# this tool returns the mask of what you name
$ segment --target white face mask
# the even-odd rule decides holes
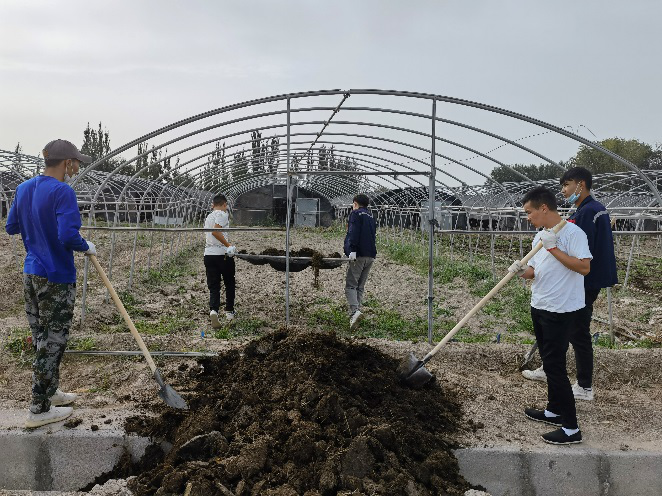
[[[79,173],[73,173],[74,169],[73,165],[72,167],[66,167],[65,169],[64,182],[67,183],[71,183],[77,175]],[[69,172],[70,170],[73,174],[71,176]]]

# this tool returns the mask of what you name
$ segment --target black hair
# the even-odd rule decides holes
[[[64,161],[66,159],[46,159],[45,162],[45,166],[48,167],[54,167],[58,165]]]
[[[586,189],[590,190],[592,186],[592,176],[591,172],[587,169],[583,167],[574,167],[564,172],[560,179],[560,184],[563,185],[567,181],[584,181]]]
[[[214,196],[212,201],[213,205],[217,206],[221,206],[226,203],[227,203],[227,199],[224,195],[220,194]]]
[[[363,194],[357,194],[353,199],[353,201],[357,203],[360,207],[368,207],[370,201],[367,195]]]
[[[553,192],[543,186],[539,186],[534,188],[526,193],[522,200],[522,204],[524,205],[529,201],[534,208],[539,209],[543,204],[547,205],[548,209],[552,211],[557,211],[557,203],[556,198]]]

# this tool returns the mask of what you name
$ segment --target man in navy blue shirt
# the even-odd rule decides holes
[[[586,305],[579,314],[570,338],[576,356],[577,381],[572,387],[575,399],[591,400],[595,397],[592,385],[593,367],[593,352],[590,326],[593,310],[593,305],[601,289],[612,286],[617,283],[617,272],[610,218],[605,206],[591,197],[592,175],[590,171],[582,167],[574,167],[565,172],[560,179],[562,193],[569,203],[578,207],[567,221],[574,223],[586,233],[592,257],[589,274],[584,278],[585,300]],[[546,375],[542,369],[531,371],[524,371],[523,376],[533,380],[546,380]]]
[[[344,251],[350,260],[347,271],[345,291],[349,306],[350,329],[355,330],[363,316],[360,310],[363,298],[364,288],[369,272],[376,256],[376,225],[373,217],[367,208],[369,204],[369,198],[362,193],[353,198],[353,209],[350,213],[348,221],[348,228],[344,243]]]
[[[74,250],[95,256],[96,252],[94,244],[83,239],[80,234],[81,220],[75,193],[67,183],[78,171],[81,163],[91,163],[91,157],[84,155],[69,141],[58,139],[47,144],[42,152],[45,160],[44,173],[20,184],[17,188],[14,200],[7,217],[6,230],[9,235],[20,234],[26,251],[24,266],[24,292],[26,313],[36,353],[33,365],[32,400],[25,426],[31,428],[63,420],[71,415],[73,408],[63,406],[76,400],[76,394],[62,392],[59,388],[59,365],[66,347],[73,315],[76,290],[76,272],[73,255]]]

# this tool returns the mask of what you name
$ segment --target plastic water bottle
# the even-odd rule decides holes
[[[201,338],[205,338],[205,332],[203,328],[200,332],[201,334]]]

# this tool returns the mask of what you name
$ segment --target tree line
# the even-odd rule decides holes
[[[662,144],[658,143],[654,148],[650,145],[635,139],[625,139],[616,137],[603,140],[597,143],[608,150],[626,159],[642,170],[662,170]],[[576,155],[572,157],[567,161],[558,163],[564,168],[579,167],[585,167],[595,174],[630,171],[627,167],[605,154],[587,145],[581,145]],[[542,164],[515,164],[510,167],[533,180],[554,179],[560,178],[562,171],[552,164],[546,163]],[[498,166],[491,171],[490,176],[498,182],[506,182],[510,181],[521,182],[523,178],[504,166]]]

